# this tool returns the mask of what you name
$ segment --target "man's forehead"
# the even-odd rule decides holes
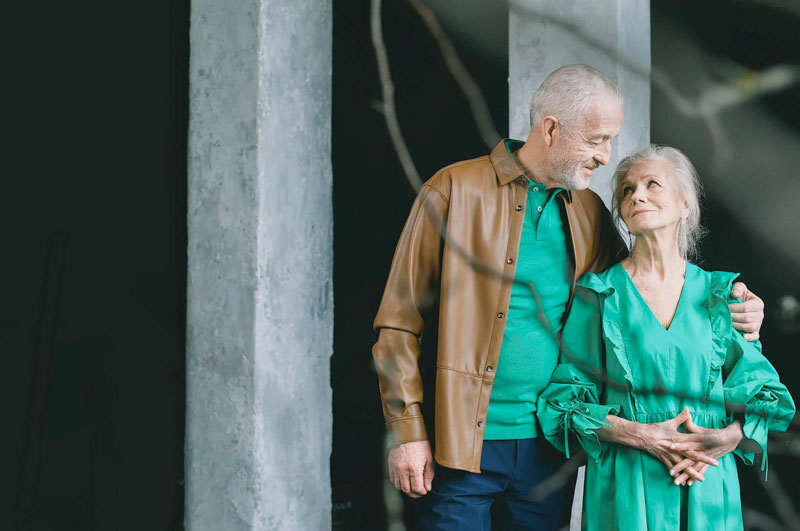
[[[593,101],[585,117],[584,123],[587,128],[594,129],[602,129],[606,132],[617,134],[623,118],[623,110],[621,105],[617,100],[607,97],[605,98],[598,98]]]

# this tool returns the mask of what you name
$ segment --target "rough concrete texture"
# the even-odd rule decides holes
[[[650,92],[650,15],[649,2],[637,0],[600,0],[594,3],[572,0],[516,0],[511,2],[509,26],[509,91],[510,133],[515,138],[526,138],[529,131],[529,110],[533,93],[549,73],[563,65],[581,63],[595,67],[616,83],[624,97],[624,122],[619,136],[615,142],[610,163],[596,171],[590,186],[609,206],[611,194],[609,184],[614,168],[621,157],[649,142]]]
[[[331,68],[332,21],[330,0],[243,0],[239,2],[193,0],[191,16],[188,244],[186,491],[186,529],[330,530],[330,462],[332,424],[329,358],[332,352],[332,173],[330,164]]]

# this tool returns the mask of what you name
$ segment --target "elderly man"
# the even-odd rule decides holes
[[[398,244],[384,294],[374,325],[380,336],[372,351],[378,373],[386,424],[390,437],[389,474],[396,487],[414,498],[424,496],[420,527],[442,529],[487,529],[491,526],[490,507],[498,500],[504,520],[517,528],[552,529],[562,527],[563,490],[556,489],[543,499],[531,499],[531,489],[551,475],[561,464],[537,436],[535,403],[557,364],[559,349],[557,337],[570,304],[575,281],[587,271],[601,272],[623,257],[624,247],[600,198],[586,189],[595,168],[609,161],[612,140],[618,135],[623,116],[621,98],[615,86],[598,71],[586,65],[570,65],[551,72],[534,95],[531,111],[531,130],[525,143],[503,139],[488,156],[452,164],[437,172],[420,190]],[[434,418],[436,471],[421,408],[423,388],[418,363],[424,326],[438,327]],[[753,296],[746,303],[731,308],[737,328],[756,337],[763,316],[761,300]],[[424,323],[423,308],[438,300],[438,320]],[[743,284],[734,289],[747,294]]]

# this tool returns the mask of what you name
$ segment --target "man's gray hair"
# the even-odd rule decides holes
[[[582,123],[588,113],[593,99],[599,96],[608,96],[622,104],[622,98],[616,86],[598,70],[588,65],[566,65],[550,73],[534,94],[530,110],[530,123],[532,131],[548,115],[554,115],[564,127],[573,127]]]
[[[699,242],[706,232],[700,221],[701,212],[700,205],[703,195],[703,188],[696,171],[694,167],[686,155],[672,147],[651,144],[622,159],[616,168],[612,181],[612,202],[611,211],[615,222],[619,227],[621,222],[620,205],[624,195],[620,184],[632,167],[638,164],[649,161],[658,161],[666,163],[668,168],[667,172],[668,176],[674,179],[684,200],[688,203],[689,213],[685,223],[681,223],[679,231],[678,245],[681,256],[685,259],[696,257],[698,253],[698,246]]]

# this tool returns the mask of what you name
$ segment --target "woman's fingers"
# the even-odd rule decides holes
[[[705,429],[696,425],[693,421],[690,415],[689,417],[685,423],[687,430],[691,433],[701,433],[706,430]]]
[[[709,468],[709,464],[702,463],[698,465],[697,470],[699,473],[704,475],[706,470]],[[687,483],[690,487],[697,480],[689,479]]]
[[[674,481],[675,485],[682,485],[687,483],[690,485],[697,481],[704,481],[705,479],[704,475],[699,472],[692,466],[687,466],[682,473],[678,475]]]
[[[688,407],[684,407],[684,408],[677,416],[672,419],[665,421],[677,427],[685,423],[687,419],[690,419],[690,411]]]
[[[707,452],[692,451],[688,451],[684,453],[689,458],[693,459],[699,463],[704,463],[704,464],[717,467],[719,464],[718,460],[711,455],[711,454]]]
[[[693,459],[685,458],[670,468],[669,473],[671,476],[675,476],[686,469],[688,467],[694,464],[695,462]]]
[[[683,460],[684,458],[682,455],[675,453],[667,451],[660,451],[662,452],[653,453],[652,455],[657,458],[666,466],[669,471],[672,467],[676,464]]]
[[[714,452],[717,447],[716,439],[710,436],[704,436],[699,439],[682,442],[672,443],[668,446],[670,451],[678,453],[682,455],[713,466],[718,466],[718,462],[714,456]]]

